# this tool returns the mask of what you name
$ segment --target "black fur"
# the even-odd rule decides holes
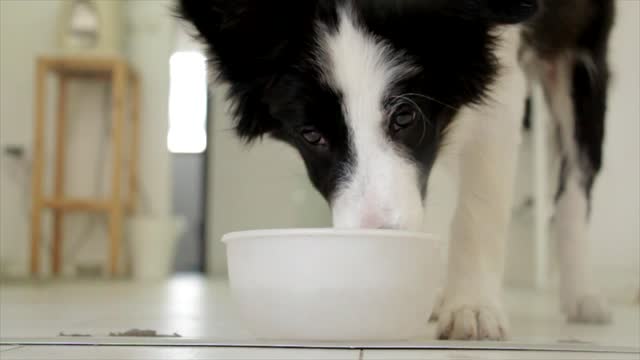
[[[597,74],[590,74],[590,70],[582,62],[577,62],[573,67],[572,96],[575,118],[575,137],[578,149],[584,160],[582,171],[584,175],[583,184],[588,196],[590,196],[594,180],[602,165],[602,147],[604,138],[607,91],[608,74],[605,64],[595,64]]]
[[[540,0],[540,10],[528,23],[523,35],[526,42],[543,58],[550,59],[569,51],[587,49],[601,55],[606,54],[606,48],[609,32],[614,20],[614,0]]]
[[[532,105],[532,96],[530,95],[526,98],[525,103],[525,107],[523,119],[523,127],[525,131],[526,131],[530,130],[532,125],[531,122],[533,114]]]
[[[313,19],[315,15],[316,5],[314,1],[282,0],[265,1],[249,0],[183,0],[178,3],[177,13],[193,24],[204,42],[209,45],[209,60],[217,67],[219,78],[230,85],[228,96],[232,101],[237,121],[236,128],[238,135],[247,140],[251,140],[278,127],[277,121],[270,116],[267,102],[269,93],[278,79],[307,56],[311,46],[310,35],[313,31]]]
[[[355,14],[363,30],[389,45],[420,70],[410,77],[396,84],[383,104],[386,109],[393,108],[398,100],[394,96],[406,94],[419,108],[425,118],[398,134],[385,129],[396,146],[417,163],[422,171],[418,181],[424,196],[426,180],[446,130],[459,108],[465,105],[482,103],[499,69],[493,51],[497,44],[490,31],[497,25],[522,21],[535,14],[537,2],[530,0],[434,0],[430,1],[400,0],[179,0],[177,12],[194,25],[201,38],[209,47],[209,58],[218,71],[219,78],[230,85],[229,97],[233,104],[236,133],[247,142],[267,134],[295,146],[305,161],[312,182],[326,198],[330,198],[339,181],[346,176],[345,169],[357,162],[356,154],[350,152],[350,140],[342,110],[341,95],[322,82],[317,63],[317,25],[322,24],[329,32],[337,29],[337,8],[349,7]],[[325,136],[329,145],[323,147],[311,146],[299,135],[310,126]]]
[[[419,93],[428,95],[456,108],[469,103],[478,103],[482,101],[498,70],[498,66],[493,51],[496,45],[495,40],[490,33],[492,23],[480,17],[471,15],[473,8],[452,7],[458,1],[451,1],[439,8],[432,5],[426,8],[402,6],[403,1],[396,2],[396,6],[382,5],[390,2],[359,0],[362,19],[367,30],[384,39],[398,49],[406,52],[423,70],[417,77],[410,79],[410,86]],[[466,3],[471,1],[460,1]]]
[[[305,163],[310,179],[314,185],[323,196],[330,198],[338,182],[345,176],[347,167],[355,162],[355,155],[350,152],[348,130],[342,112],[340,95],[335,93],[330,89],[320,85],[314,75],[316,70],[309,69],[305,70],[300,69],[280,78],[272,88],[269,95],[269,116],[273,119],[277,119],[278,124],[271,132],[272,136],[297,148]],[[307,143],[300,135],[301,130],[309,127],[314,128],[328,138],[330,146],[320,149]]]
[[[570,55],[573,62],[570,81],[574,115],[574,130],[575,144],[560,144],[560,151],[567,151],[567,146],[576,146],[580,157],[580,162],[571,166],[578,166],[582,174],[582,182],[586,195],[590,197],[594,181],[602,165],[602,151],[605,129],[605,119],[609,77],[609,70],[607,62],[607,53],[608,41],[615,15],[614,0],[570,0],[562,1],[544,0],[542,10],[528,25],[523,37],[528,46],[532,47],[543,60],[553,63],[561,56]],[[556,200],[564,193],[567,172],[566,155],[560,174],[559,185]]]
[[[418,181],[423,198],[425,197],[427,180],[444,138],[447,129],[457,113],[457,109],[465,105],[483,103],[499,69],[493,51],[497,43],[489,32],[498,21],[494,18],[490,20],[485,18],[486,10],[481,10],[476,2],[468,1],[428,2],[404,1],[378,1],[356,0],[355,4],[360,11],[361,20],[367,30],[403,52],[422,69],[419,73],[399,83],[392,89],[390,97],[405,94],[410,100],[419,106],[421,113],[425,118],[406,131],[395,136],[394,140],[418,166],[420,173]]]
[[[586,168],[582,170],[586,175],[584,182],[585,189],[588,197],[590,197],[595,178],[602,166],[602,149],[605,131],[605,119],[609,80],[609,69],[607,59],[608,41],[615,14],[614,4],[612,0],[590,0],[594,15],[577,40],[577,51],[587,55],[589,63],[579,60],[574,65],[572,87],[572,96],[576,121],[575,126],[575,137],[580,151],[587,160]]]

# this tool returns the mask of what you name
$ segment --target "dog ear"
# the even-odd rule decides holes
[[[481,20],[493,25],[500,25],[515,24],[523,22],[531,18],[537,13],[539,6],[539,0],[434,0],[433,2],[448,12],[453,12],[462,17],[475,20]],[[421,0],[409,0],[415,2]]]
[[[199,38],[207,47],[209,60],[214,66],[219,79],[229,84],[228,97],[231,101],[235,119],[235,127],[237,134],[248,142],[276,129],[278,122],[270,116],[265,99],[272,85],[276,82],[282,71],[299,57],[304,43],[303,35],[313,30],[311,18],[315,7],[315,1],[301,0],[178,0],[176,12],[180,17],[193,25]]]
[[[516,24],[527,20],[537,13],[540,0],[354,0],[358,3],[365,6],[370,9],[374,9],[380,12],[399,11],[406,10],[432,12],[438,12],[471,20],[478,20],[487,21],[491,24]]]
[[[539,7],[538,0],[484,0],[483,8],[485,17],[492,22],[498,24],[516,24],[528,20],[536,14]]]

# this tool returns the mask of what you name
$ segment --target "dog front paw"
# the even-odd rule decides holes
[[[605,300],[601,297],[596,295],[583,295],[564,302],[564,310],[567,316],[568,322],[598,324],[606,324],[612,322],[612,315]]]
[[[439,339],[462,340],[505,340],[508,335],[508,326],[506,318],[502,310],[498,307],[484,304],[462,303],[449,304],[445,303],[438,315],[439,318],[437,334]]]

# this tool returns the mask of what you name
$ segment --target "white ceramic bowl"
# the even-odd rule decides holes
[[[427,333],[427,323],[439,285],[442,257],[441,243],[427,234],[384,230],[289,229],[231,232],[222,238],[227,247],[228,266],[231,289],[246,327],[258,338],[277,340],[346,341],[350,340],[379,341],[405,340],[424,337]]]

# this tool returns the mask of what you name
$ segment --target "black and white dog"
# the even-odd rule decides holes
[[[553,226],[560,255],[562,303],[570,321],[607,322],[610,316],[603,301],[591,291],[586,260],[586,231],[591,187],[600,168],[608,78],[607,43],[615,8],[611,0],[179,0],[178,13],[195,26],[222,81],[229,85],[238,136],[249,141],[267,134],[294,146],[303,158],[313,185],[330,203],[335,227],[389,228],[421,231],[432,166],[443,159],[456,159],[460,177],[458,201],[451,232],[447,282],[442,303],[437,312],[440,339],[504,339],[507,335],[507,320],[502,310],[501,297],[506,230],[509,222],[517,154],[531,81],[541,82],[557,131],[557,149],[562,160]]]

